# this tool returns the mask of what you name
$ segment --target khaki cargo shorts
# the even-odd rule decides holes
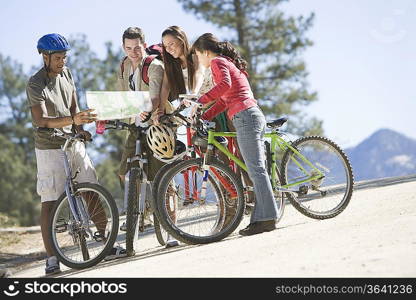
[[[51,149],[45,150],[35,149],[37,164],[37,192],[41,197],[41,202],[52,201],[58,200],[59,196],[64,192],[66,176],[64,166],[64,160],[63,151],[60,149]],[[86,151],[84,143],[76,142],[66,151],[71,165],[73,176],[78,168],[80,171],[75,179],[76,182],[85,182],[98,183],[95,169]]]

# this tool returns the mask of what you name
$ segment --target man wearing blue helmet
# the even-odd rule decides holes
[[[92,109],[80,111],[77,103],[76,90],[72,74],[65,65],[67,57],[66,52],[71,48],[64,36],[55,33],[45,35],[39,39],[37,49],[43,58],[44,66],[34,75],[30,79],[27,85],[26,90],[34,128],[35,150],[37,162],[37,191],[41,198],[41,226],[42,236],[47,256],[45,273],[50,274],[60,272],[59,263],[55,257],[48,238],[48,224],[52,210],[58,198],[64,191],[65,179],[64,165],[61,147],[66,140],[50,135],[54,127],[68,133],[75,131],[83,134],[86,140],[91,139],[91,134],[83,130],[82,125],[96,121],[96,114],[92,113]],[[97,183],[97,178],[95,170],[83,143],[75,143],[71,147],[73,163],[80,167],[80,172],[77,177],[77,181]],[[51,128],[49,132],[44,128]]]

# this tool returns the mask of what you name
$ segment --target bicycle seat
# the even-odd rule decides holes
[[[267,124],[267,127],[272,128],[278,128],[282,126],[288,119],[287,117],[282,117],[273,121],[265,123]]]

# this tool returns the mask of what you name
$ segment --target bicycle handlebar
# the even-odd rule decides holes
[[[199,106],[197,107],[202,107],[203,105],[197,101],[199,97],[197,96],[199,95],[191,94],[180,94],[178,95],[179,99],[183,99],[193,104]]]
[[[194,94],[180,94],[178,95],[179,99],[194,100],[194,101],[198,99],[198,95]]]
[[[51,133],[51,137],[52,136],[60,137],[67,140],[74,141],[86,142],[83,135],[78,133],[74,134],[73,133],[69,134],[64,132],[61,130],[57,128],[52,128],[40,127],[36,129],[40,132],[46,132]],[[91,139],[87,141],[92,141],[92,139]]]

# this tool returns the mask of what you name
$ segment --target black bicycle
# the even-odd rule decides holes
[[[128,175],[126,225],[126,246],[127,256],[131,256],[135,255],[135,245],[138,239],[139,232],[145,232],[145,220],[152,216],[154,229],[158,242],[162,245],[166,245],[169,239],[168,233],[161,227],[158,219],[155,213],[150,213],[154,210],[151,198],[153,193],[148,193],[148,188],[151,187],[151,183],[148,179],[148,176],[144,167],[148,162],[143,151],[141,138],[145,135],[149,126],[144,127],[126,123],[119,120],[115,120],[106,122],[105,129],[126,130],[137,134],[135,152],[134,156],[128,159],[129,169]]]

